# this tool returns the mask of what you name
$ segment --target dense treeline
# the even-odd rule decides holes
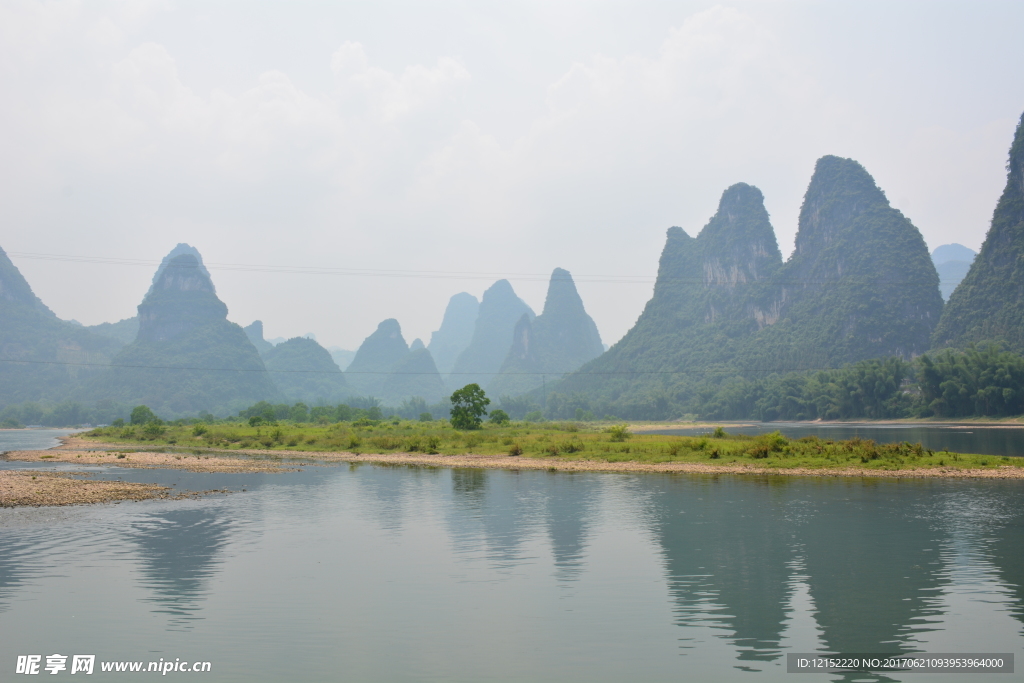
[[[0,428],[16,428],[28,425],[52,427],[58,427],[82,425],[108,424],[117,419],[126,419],[132,407],[109,401],[100,401],[87,404],[67,400],[59,402],[40,401],[36,402],[31,401],[7,406],[0,412]]]
[[[770,421],[929,418],[1000,417],[1024,414],[1024,356],[991,346],[963,351],[945,350],[908,361],[895,357],[862,361],[838,369],[768,375],[762,378],[725,377],[716,381],[705,374],[699,383],[692,379],[678,395],[662,390],[627,406],[596,400],[582,393],[529,394],[517,397],[502,396],[492,402],[491,410],[504,410],[513,420],[594,420],[699,418],[709,420],[749,420]],[[448,418],[450,404],[446,401],[430,404],[416,396],[395,407],[384,406],[374,397],[348,399],[347,403],[317,405],[259,402],[230,417],[219,420],[207,412],[178,422],[250,421],[256,418],[263,422],[330,423],[393,418],[431,420]],[[0,414],[0,426],[15,427],[26,425],[61,426],[110,423],[127,419],[132,407],[105,401],[89,405],[67,401],[59,403],[31,402],[6,407]]]
[[[991,346],[984,348],[971,347],[965,351],[945,350],[907,361],[897,357],[868,360],[829,370],[775,374],[755,379],[736,377],[715,381],[710,378],[686,383],[687,389],[675,394],[653,391],[647,399],[625,406],[615,406],[628,419],[670,419],[688,416],[724,420],[751,419],[764,421],[797,420],[895,419],[917,417],[955,418],[977,416],[1007,416],[1024,414],[1024,356]],[[604,415],[611,407],[581,394],[551,394],[543,413],[550,419],[581,419],[582,415]]]

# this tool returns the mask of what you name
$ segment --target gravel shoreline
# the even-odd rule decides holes
[[[147,500],[152,499],[178,499],[198,497],[200,492],[174,493],[167,487],[152,484],[82,479],[78,477],[89,476],[87,472],[47,472],[35,470],[1,470],[0,475],[0,508],[21,507],[61,506]]]

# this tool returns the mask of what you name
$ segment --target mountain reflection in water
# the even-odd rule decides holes
[[[230,537],[233,524],[224,511],[213,508],[200,507],[186,510],[168,510],[145,516],[133,522],[125,535],[139,549],[136,555],[140,571],[140,581],[150,592],[149,600],[157,606],[155,610],[179,617],[176,621],[186,621],[196,615],[207,592],[210,578],[218,571],[218,565],[223,561],[222,552]]]
[[[547,680],[556,681],[679,680],[734,680],[756,670],[763,680],[786,681],[785,652],[1014,651],[1024,645],[1024,529],[1018,482],[564,473],[366,466],[316,467],[280,475],[233,475],[238,494],[197,501],[161,501],[69,509],[59,513],[0,510],[0,660],[36,650],[200,655],[218,664],[218,680],[331,680],[343,675],[354,680]],[[166,473],[182,486],[216,488],[227,480]],[[123,478],[151,481],[165,475],[152,471],[124,471]],[[900,680],[878,675],[863,680]]]
[[[667,477],[652,483],[658,493],[652,500],[654,527],[664,554],[667,577],[679,626],[708,625],[726,630],[735,642],[741,659],[770,660],[778,657],[790,591],[790,564],[800,549],[791,524],[785,522],[789,500],[777,490],[779,483],[772,480],[706,479],[688,487],[690,495],[680,497],[678,478]]]

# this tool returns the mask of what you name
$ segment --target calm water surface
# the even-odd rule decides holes
[[[44,450],[54,447],[59,444],[58,438],[83,431],[79,429],[2,429],[0,433],[0,452],[19,450]]]
[[[907,442],[918,443],[931,450],[1004,456],[1024,456],[1024,428],[969,425],[928,426],[908,425],[819,425],[804,423],[783,423],[779,422],[739,426],[723,425],[728,433],[757,434],[779,431],[784,435],[791,438],[814,436],[824,439],[843,440],[857,438],[874,440],[879,443]],[[710,434],[713,428],[700,427],[651,431],[646,433],[686,435]]]
[[[103,475],[193,489],[230,488],[234,493],[195,501],[161,501],[56,509],[0,509],[0,669],[13,673],[17,654],[95,654],[99,660],[208,660],[216,681],[794,681],[785,671],[785,652],[825,652],[1021,652],[1024,641],[1024,516],[1018,482],[902,481],[765,477],[581,474],[365,466],[311,467],[289,474],[214,474],[105,468]],[[90,680],[150,680],[151,676],[96,673]],[[873,676],[845,677],[825,674],[807,680],[903,680]],[[906,681],[953,680],[950,676],[914,674]],[[975,676],[990,683],[1014,677]]]

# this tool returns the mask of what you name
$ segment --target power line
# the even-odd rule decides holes
[[[398,277],[450,279],[494,279],[511,278],[519,280],[532,280],[547,281],[551,275],[539,273],[448,271],[385,269],[335,268],[307,266],[283,266],[264,264],[245,264],[203,263],[202,267],[214,270],[315,275],[343,275],[385,277]],[[9,256],[28,259],[112,265],[159,267],[163,262],[143,259],[124,259],[109,257],[73,256],[21,252],[8,252]],[[655,281],[651,276],[610,275],[590,276],[585,275],[574,278],[598,278],[587,280],[646,284]],[[179,268],[197,268],[200,266],[165,266]]]
[[[349,371],[291,370],[272,370],[253,368],[219,368],[180,366],[114,364],[6,359],[0,359],[4,363],[109,368],[199,371],[204,372],[248,372],[278,374],[292,374],[351,375],[423,376],[440,375],[443,373],[420,372]],[[642,371],[568,372],[563,373],[541,372],[462,372],[444,373],[448,375],[472,376],[489,375],[544,376],[551,374],[594,376],[706,374],[733,373],[731,374],[759,373],[812,372],[840,369],[832,367],[812,367],[810,368],[790,368],[755,370],[725,369],[681,370],[673,371]]]
[[[502,279],[506,278],[521,281],[548,281],[551,275],[540,273],[456,271],[338,268],[306,266],[286,266],[260,264],[202,263],[208,269],[225,271],[314,275],[332,275],[395,278],[485,280]],[[918,286],[931,284],[922,280],[884,280],[845,277],[837,279],[811,280],[778,280],[770,278],[754,280],[749,282],[709,281],[703,277],[685,277],[641,275],[579,274],[573,276],[574,282],[625,284],[651,284],[662,281],[709,286],[769,285],[784,286],[848,284],[869,284],[889,286]],[[9,256],[27,259],[109,265],[159,267],[163,261],[106,257],[58,255],[28,252],[8,252]],[[960,281],[950,280],[939,280],[939,284],[953,284]],[[179,268],[198,268],[198,266],[164,266]]]

